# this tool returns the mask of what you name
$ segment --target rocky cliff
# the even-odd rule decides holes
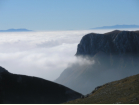
[[[123,54],[121,55],[126,54],[138,54],[139,52],[139,31],[120,31],[116,30],[108,33],[102,34],[96,34],[94,33],[88,34],[83,37],[78,45],[77,51],[76,55],[78,56],[80,55],[85,56],[85,55],[89,56],[93,56],[98,53],[101,52],[103,52],[107,54]]]
[[[23,75],[19,75],[10,73],[6,70],[4,68],[0,67],[0,103],[3,104],[57,104],[65,102],[76,99],[82,96],[81,95],[81,94],[74,91],[66,87],[59,84],[55,83],[39,78],[35,77],[31,77]]]
[[[93,88],[94,88],[105,83],[124,78],[128,76],[138,74],[139,72],[138,67],[139,69],[139,31],[120,31],[116,30],[111,32],[103,34],[99,34],[93,33],[88,34],[83,37],[78,45],[76,56],[80,58],[81,57],[83,57],[83,59],[87,59],[90,63],[91,64],[85,64],[79,65],[81,64],[75,63],[73,64],[63,71],[63,72],[60,76],[56,81],[58,83],[62,84],[71,88],[83,94],[87,94],[91,92]]]

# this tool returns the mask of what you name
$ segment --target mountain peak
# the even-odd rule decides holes
[[[83,94],[88,94],[94,88],[101,85],[102,84],[115,80],[139,73],[138,68],[139,68],[138,63],[139,65],[139,32],[137,31],[120,31],[116,30],[114,31],[103,34],[91,33],[84,36],[83,37],[78,45],[76,56],[79,58],[81,57],[87,60],[91,63],[89,64],[81,64],[83,65],[74,64],[65,69],[58,79],[55,81],[69,87]]]
[[[115,54],[113,53],[120,53],[118,54],[125,53],[139,53],[139,47],[138,49],[139,44],[138,39],[139,41],[139,31],[122,31],[117,30],[103,34],[96,34],[92,33],[88,34],[83,37],[78,45],[78,47],[76,55],[81,55],[85,56],[83,55],[93,56],[97,53],[100,52],[111,53]]]

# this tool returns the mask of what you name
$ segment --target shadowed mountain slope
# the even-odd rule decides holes
[[[0,68],[0,103],[5,104],[56,104],[65,102],[76,99],[82,96],[81,95],[81,94],[74,91],[70,89],[59,84],[54,83],[40,78],[35,77],[31,77],[23,75],[12,74],[8,72],[8,71],[1,67]]]
[[[78,45],[76,56],[80,58],[81,57],[83,57],[83,59],[87,59],[90,63],[91,64],[83,64],[81,66],[78,62],[71,65],[65,69],[58,79],[57,78],[56,82],[64,85],[70,88],[83,94],[87,94],[91,92],[94,88],[105,83],[124,78],[128,76],[134,75],[139,73],[139,45],[139,31],[120,31],[117,30],[103,34],[101,34],[91,33],[84,36],[83,37]]]
[[[125,78],[121,80],[116,81],[105,84],[96,88],[96,89],[86,96],[83,97],[72,101],[70,101],[64,104],[138,104],[139,102],[139,74],[137,75],[136,75],[129,77]]]

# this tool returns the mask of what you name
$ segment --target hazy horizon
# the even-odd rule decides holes
[[[128,25],[122,24],[120,25],[116,25],[108,26],[96,27],[88,29],[87,28],[88,32],[90,30],[125,30],[123,29],[128,30],[138,30],[139,29],[139,25],[134,25],[136,24],[132,25],[134,24]],[[26,28],[15,28],[17,29],[13,28],[10,28],[5,30],[0,30],[0,32],[27,32],[31,31],[38,32],[52,32],[52,30],[48,30],[46,31],[47,30],[43,31],[30,30]],[[53,30],[54,31],[84,31],[82,30]]]

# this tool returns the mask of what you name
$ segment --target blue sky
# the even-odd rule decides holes
[[[0,0],[0,30],[4,30],[12,28],[26,28],[32,30],[41,31],[62,30],[83,30],[90,29],[95,27],[108,26],[119,24],[129,24],[127,25],[134,24],[139,25],[139,0]]]

